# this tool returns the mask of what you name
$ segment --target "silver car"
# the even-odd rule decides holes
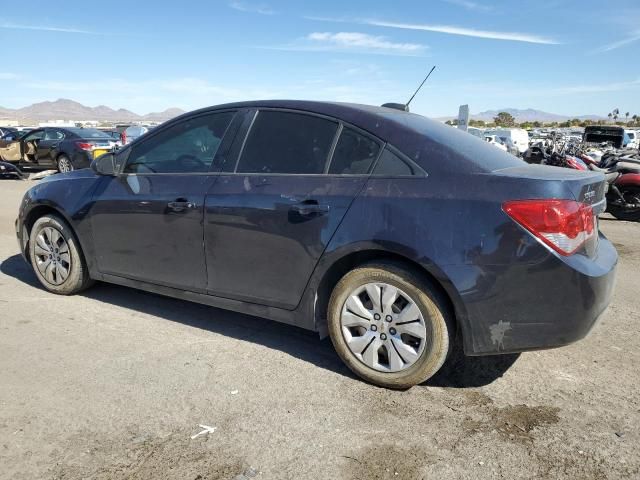
[[[121,136],[122,144],[125,145],[130,143],[136,139],[149,131],[150,129],[149,127],[143,126],[134,125],[127,128],[122,132]]]

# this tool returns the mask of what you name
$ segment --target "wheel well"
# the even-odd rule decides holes
[[[52,214],[58,216],[64,220],[64,216],[63,216],[54,208],[49,206],[43,205],[39,205],[30,210],[24,222],[24,226],[28,235],[28,240],[30,241],[31,234],[32,228],[36,221],[40,218],[45,215]],[[28,256],[28,243],[26,243],[25,247],[27,251],[25,252]]]
[[[457,331],[461,332],[455,313],[455,306],[450,296],[436,277],[419,264],[401,255],[390,252],[375,250],[365,250],[349,254],[336,261],[325,273],[321,280],[317,289],[317,299],[315,311],[315,318],[316,328],[322,337],[327,336],[327,314],[329,299],[334,288],[339,281],[346,273],[360,265],[373,261],[391,261],[416,274],[428,279],[431,284],[437,289],[447,304],[446,306],[456,324]]]

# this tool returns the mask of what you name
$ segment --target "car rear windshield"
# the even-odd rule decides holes
[[[96,129],[86,128],[69,128],[65,130],[67,130],[81,138],[88,139],[98,139],[102,138],[109,139],[112,137],[111,136],[101,131]]]
[[[386,118],[406,127],[418,134],[455,152],[466,159],[474,169],[487,172],[521,165],[523,161],[512,155],[503,152],[471,134],[416,114],[401,112],[386,112],[381,114]],[[428,160],[422,160],[422,167],[429,171],[429,163],[443,160],[427,156]],[[419,152],[402,151],[411,159]],[[402,150],[402,145],[398,144],[396,147]],[[453,168],[460,167],[452,164]]]

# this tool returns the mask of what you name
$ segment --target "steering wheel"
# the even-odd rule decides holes
[[[184,169],[199,171],[206,170],[207,166],[204,162],[195,156],[190,154],[183,154],[176,158],[175,162],[181,167],[186,168]]]

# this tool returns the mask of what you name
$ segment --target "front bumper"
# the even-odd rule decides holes
[[[28,235],[26,231],[23,227],[23,222],[19,216],[15,221],[15,228],[18,245],[20,250],[20,254],[21,254],[24,260],[28,262],[27,251],[28,239]]]
[[[462,325],[465,351],[466,355],[482,355],[519,352],[563,346],[584,338],[589,332],[610,303],[613,291],[618,258],[615,247],[601,234],[595,258],[578,255],[562,259],[551,253],[538,263],[519,265],[486,265],[481,267],[470,265],[451,267],[447,272],[454,283],[466,288],[459,289],[464,309]]]

